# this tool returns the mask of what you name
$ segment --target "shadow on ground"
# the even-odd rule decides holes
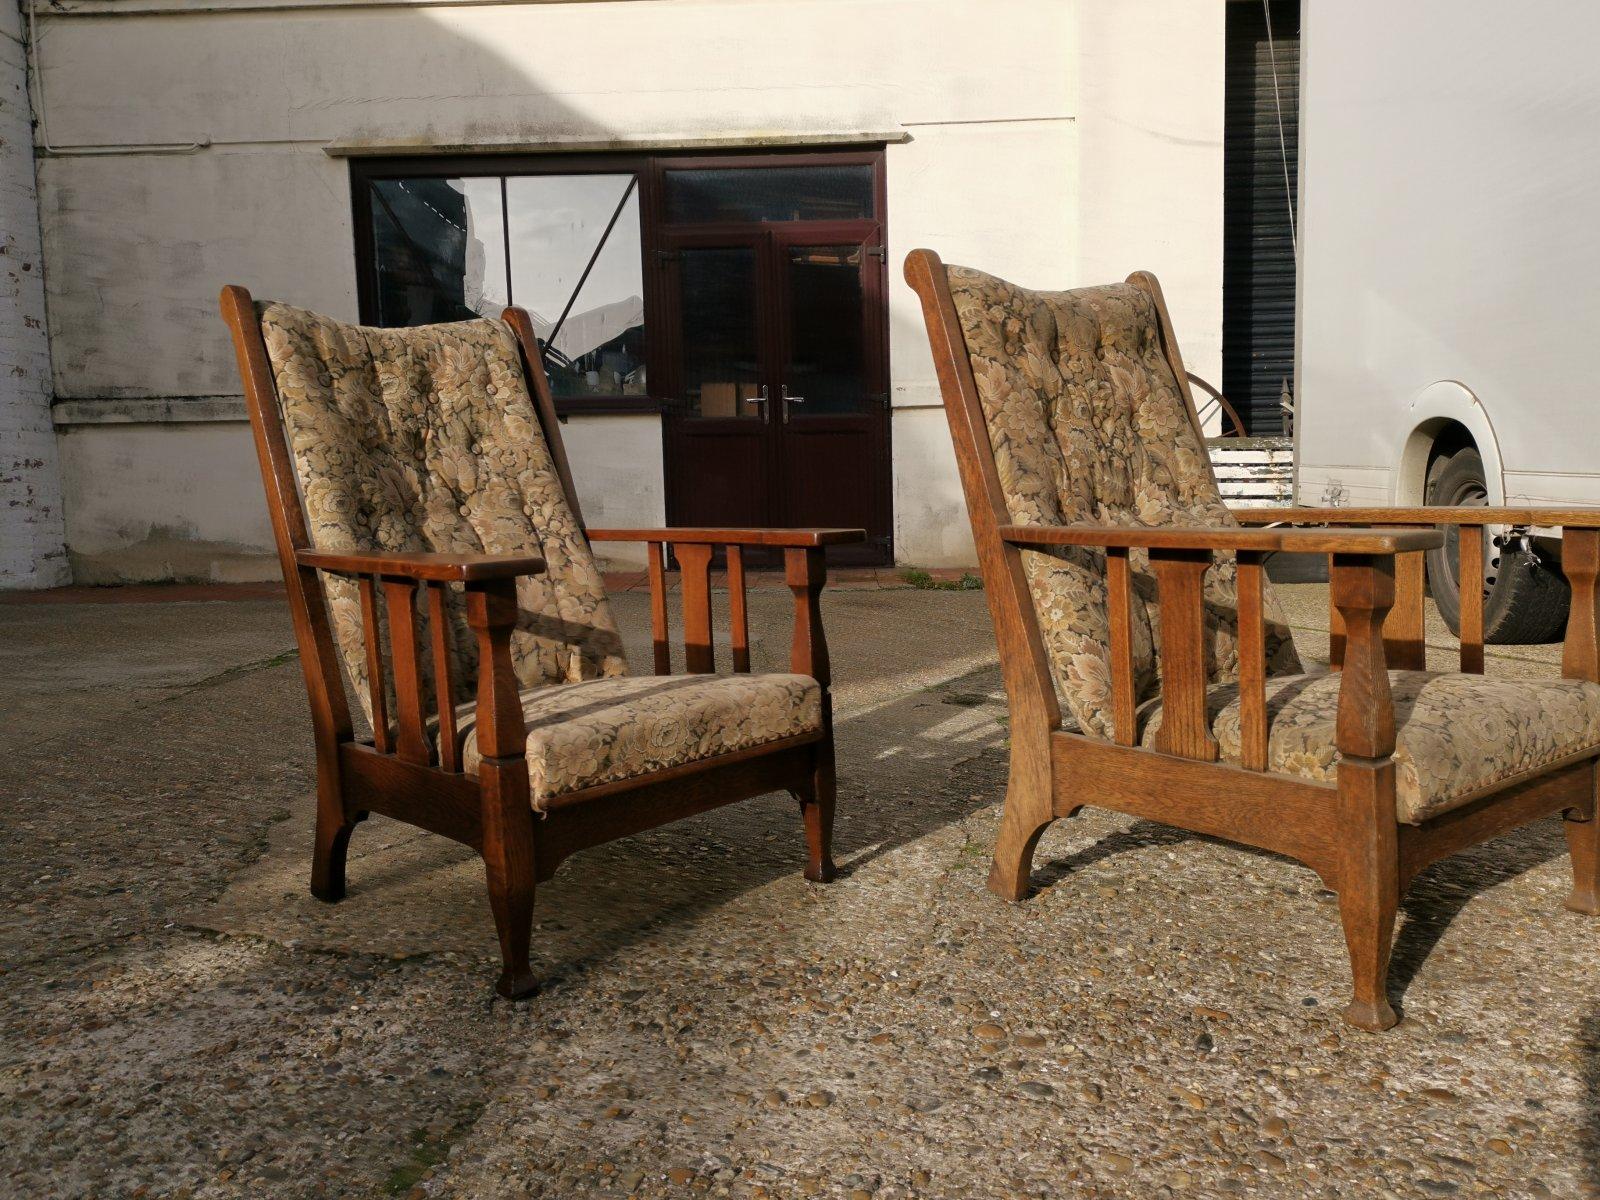
[[[1003,727],[996,720],[1001,691],[995,665],[963,670],[973,652],[938,635],[940,598],[905,601],[934,611],[920,640],[886,660],[868,648],[876,632],[835,611],[863,605],[856,593],[838,593],[830,606],[838,683],[835,721],[840,763],[835,855],[843,874],[992,802],[1003,773]],[[186,922],[223,932],[261,937],[309,948],[402,956],[450,952],[488,964],[499,956],[479,858],[469,849],[376,815],[358,827],[351,844],[348,897],[333,907],[311,899],[306,888],[314,810],[312,796],[293,801],[289,820],[272,828],[265,855],[238,876],[223,895],[182,915]],[[547,980],[587,957],[620,950],[655,926],[688,919],[800,869],[805,845],[797,808],[788,795],[778,793],[595,848],[570,861],[537,893],[534,968]],[[755,669],[786,670],[788,597],[756,595],[751,600],[765,620],[751,648]],[[649,660],[629,639],[632,661]],[[870,676],[856,667],[874,660]]]
[[[1583,1195],[1597,1190],[1593,924],[1560,909],[1568,878],[1558,823],[1544,822],[1429,869],[1407,899],[1394,969],[1407,1020],[1376,1039],[1339,1023],[1348,980],[1335,903],[1311,872],[1287,862],[1092,810],[1045,833],[1031,900],[1007,906],[984,890],[1004,774],[1004,712],[981,593],[831,593],[826,604],[838,684],[843,879],[825,888],[803,882],[800,822],[788,797],[765,797],[575,857],[540,894],[536,946],[548,987],[531,1005],[492,1003],[493,935],[478,864],[463,850],[375,819],[356,833],[348,901],[326,908],[306,896],[311,780],[305,701],[282,606],[257,603],[3,610],[5,826],[0,829],[0,969],[9,1002],[0,1017],[0,1130],[16,1195],[547,1197],[1007,1197]],[[757,665],[781,666],[788,640],[785,597],[753,596]],[[620,620],[642,633],[644,605],[623,596]]]

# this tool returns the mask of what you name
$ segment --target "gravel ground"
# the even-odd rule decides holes
[[[1037,856],[1037,896],[1008,906],[983,888],[1004,778],[1005,710],[981,593],[862,589],[829,595],[840,741],[839,881],[820,888],[801,879],[802,834],[787,797],[742,804],[577,857],[540,894],[535,948],[547,990],[529,1005],[490,1001],[495,947],[478,864],[463,850],[376,817],[355,834],[348,901],[322,907],[305,894],[311,807],[310,730],[282,602],[0,606],[0,897],[10,918],[0,928],[0,1194],[22,1197],[952,1197],[1571,1197],[1600,1195],[1600,999],[1592,983],[1600,928],[1561,909],[1568,869],[1557,822],[1546,821],[1426,871],[1406,900],[1394,971],[1403,1024],[1378,1037],[1342,1025],[1347,972],[1333,896],[1293,863],[1094,810],[1051,828]],[[789,637],[782,593],[754,593],[757,665],[779,665]],[[1326,655],[1324,587],[1284,588],[1306,658]],[[1496,674],[1553,672],[1558,647],[1490,654]],[[648,623],[642,596],[623,595],[618,609],[633,634]]]

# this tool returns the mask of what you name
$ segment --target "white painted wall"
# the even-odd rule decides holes
[[[974,557],[917,304],[898,272],[905,251],[919,245],[1040,287],[1101,283],[1144,267],[1160,273],[1194,368],[1214,375],[1221,330],[1222,5],[1211,0],[1149,0],[1136,6],[1080,0],[639,0],[623,3],[299,5],[281,12],[229,12],[239,0],[213,0],[210,12],[177,17],[135,16],[113,0],[83,0],[44,19],[43,78],[54,144],[211,143],[197,153],[46,157],[40,166],[58,394],[78,421],[115,399],[162,399],[164,414],[239,391],[214,299],[224,281],[353,320],[356,308],[348,165],[323,151],[329,143],[462,148],[582,140],[644,146],[686,139],[825,139],[877,131],[910,135],[888,150],[892,395],[897,557],[910,564],[967,565]],[[74,452],[69,506],[69,540],[106,571],[118,570],[114,534],[90,512],[150,513],[149,528],[170,527],[161,478],[109,450],[172,440],[162,459],[184,459],[246,429],[188,423],[134,437],[125,425],[68,439],[112,438],[106,452]],[[660,436],[648,418],[575,418],[565,429],[586,514],[595,524],[662,520]],[[253,472],[194,480],[192,540],[221,546],[250,525],[227,514],[261,507]],[[156,561],[128,541],[130,575]],[[145,0],[139,7],[176,9],[175,0]]]
[[[1307,0],[1302,19],[1299,412],[1299,501],[1375,504],[1420,501],[1424,452],[1405,453],[1418,423],[1449,418],[1473,428],[1490,469],[1492,497],[1513,504],[1600,503],[1600,415],[1591,349],[1600,326],[1600,226],[1600,162],[1593,147],[1600,122],[1600,8],[1554,0],[1442,0],[1400,5],[1373,0]]]
[[[661,527],[665,522],[661,419],[652,414],[571,417],[561,430],[585,524],[595,528]],[[629,543],[595,543],[595,550],[603,565],[634,568],[645,564],[646,547]]]
[[[1089,3],[1081,5],[1081,45],[1076,59],[1079,199],[1074,238],[1080,250],[1077,268],[1081,282],[1105,282],[1144,268],[1160,279],[1187,368],[1221,386],[1225,3],[1194,3],[1189,0],[1141,0],[1137,3]]]
[[[50,366],[31,122],[22,21],[15,0],[0,0],[0,588],[43,588],[68,581],[58,456],[50,416]]]

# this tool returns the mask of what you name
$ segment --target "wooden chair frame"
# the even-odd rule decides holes
[[[1544,769],[1416,826],[1398,822],[1395,797],[1395,722],[1387,668],[1424,669],[1423,554],[1443,541],[1436,524],[1460,526],[1462,577],[1480,573],[1485,523],[1563,528],[1563,565],[1573,593],[1561,670],[1565,677],[1600,682],[1600,509],[1268,509],[1239,511],[1241,521],[1278,528],[1199,528],[1023,527],[1010,523],[964,338],[942,263],[932,251],[916,250],[906,259],[906,278],[921,299],[972,524],[1011,712],[1010,773],[989,888],[1010,901],[1025,898],[1037,839],[1054,819],[1075,816],[1086,803],[1286,855],[1310,866],[1339,897],[1355,992],[1344,1017],[1362,1030],[1383,1031],[1398,1020],[1387,994],[1387,973],[1399,898],[1423,866],[1547,814],[1563,813],[1575,881],[1566,907],[1585,914],[1600,914],[1600,822],[1595,821],[1598,758],[1594,751]],[[1330,559],[1334,665],[1342,670],[1335,740],[1341,756],[1333,785],[1269,772],[1262,586],[1264,556],[1277,552],[1327,554]],[[1056,688],[1023,569],[1023,548],[1102,547],[1107,555],[1114,740],[1064,731]],[[1216,551],[1237,552],[1242,766],[1221,763],[1207,720],[1201,581]],[[1147,548],[1158,588],[1162,721],[1153,750],[1139,746],[1132,654],[1129,549]],[[1158,282],[1142,271],[1127,280],[1154,298],[1163,346],[1198,434],[1195,406]],[[1482,596],[1463,589],[1461,664],[1465,672],[1483,672]]]
[[[750,671],[743,546],[781,548],[795,610],[790,670],[816,678],[822,690],[823,730],[556,796],[538,816],[530,803],[525,724],[509,646],[518,611],[515,579],[544,570],[542,558],[451,554],[351,554],[318,552],[311,546],[267,352],[250,294],[234,285],[222,290],[221,309],[233,336],[311,707],[317,766],[317,809],[311,892],[332,903],[344,897],[346,853],[352,830],[373,811],[469,845],[482,856],[504,965],[495,990],[517,1000],[538,990],[528,959],[535,890],[569,854],[712,808],[773,791],[788,790],[799,800],[807,843],[806,878],[824,883],[835,875],[830,851],[835,794],[829,658],[819,600],[826,580],[824,547],[863,540],[865,531],[836,529],[590,529],[588,540],[647,542],[655,674],[671,674],[664,547],[672,546],[680,566],[685,668],[690,673],[714,673],[710,564],[717,547],[725,548],[734,671]],[[374,730],[372,741],[355,737],[319,571],[355,579],[361,602]],[[444,588],[451,583],[464,587],[468,623],[477,640],[476,729],[481,762],[476,775],[465,774],[452,694]],[[507,308],[504,315],[517,337],[526,378],[568,502],[581,525],[581,514],[531,319],[523,309]],[[422,654],[430,654],[437,688],[438,751],[423,700]],[[420,587],[430,614],[431,646],[423,647],[415,612]],[[380,591],[389,616],[389,654],[385,656],[379,618]],[[392,669],[396,713],[386,713],[385,660]]]

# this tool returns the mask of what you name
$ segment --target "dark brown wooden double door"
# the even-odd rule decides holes
[[[880,220],[791,220],[660,229],[658,246],[665,267],[667,404],[664,420],[668,518],[671,525],[864,527],[869,535],[865,545],[838,547],[837,562],[880,565],[892,562],[885,271]]]

